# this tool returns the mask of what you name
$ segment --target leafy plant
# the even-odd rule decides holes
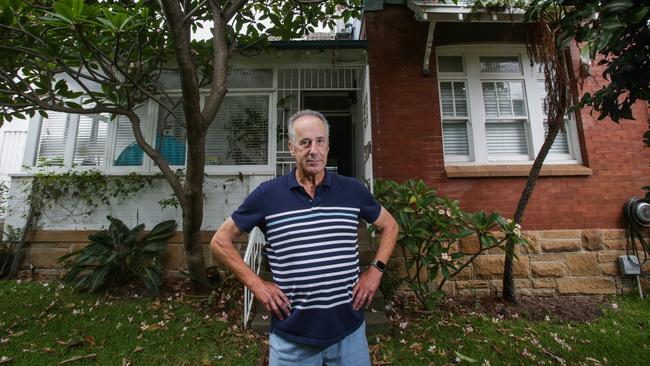
[[[482,253],[493,248],[503,248],[508,239],[518,244],[528,244],[527,239],[522,235],[520,226],[511,220],[504,218],[497,213],[488,214],[482,211],[475,213],[468,213],[460,210],[460,203],[438,195],[434,189],[429,187],[421,180],[410,180],[402,184],[387,180],[376,180],[374,194],[385,208],[393,214],[400,227],[398,242],[404,262],[404,272],[401,277],[410,287],[421,304],[431,310],[442,293],[442,288],[446,281],[459,273],[470,264]],[[462,240],[476,240],[478,244],[474,250],[463,252],[463,247],[459,245]]]
[[[22,236],[22,229],[15,229],[11,226],[8,226],[6,232],[0,230],[0,278],[4,278],[9,275],[18,245]]]
[[[64,262],[72,258],[71,268],[64,276],[62,280],[78,289],[86,289],[92,293],[103,288],[130,283],[134,281],[142,281],[151,292],[157,293],[161,285],[160,273],[162,268],[161,257],[166,249],[168,239],[174,235],[177,226],[174,220],[165,221],[158,224],[149,233],[143,234],[145,224],[141,224],[130,230],[120,219],[106,216],[111,223],[107,230],[102,230],[89,236],[90,244],[83,249],[60,257],[58,262]]]

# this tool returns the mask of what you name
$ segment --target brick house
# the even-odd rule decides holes
[[[497,211],[506,216],[512,215],[533,160],[544,139],[543,76],[528,62],[520,14],[496,14],[466,23],[468,10],[461,6],[435,4],[431,1],[367,0],[359,36],[352,40],[324,39],[272,44],[272,48],[255,56],[233,58],[228,98],[218,119],[243,121],[255,112],[254,123],[230,125],[255,138],[253,153],[244,155],[228,136],[233,129],[222,123],[208,138],[216,148],[208,149],[204,227],[206,244],[210,235],[251,190],[261,182],[291,169],[291,160],[286,148],[285,119],[297,109],[310,108],[323,111],[330,121],[332,144],[329,168],[371,182],[374,176],[402,181],[420,177],[446,195],[460,200],[465,211]],[[534,248],[521,252],[515,270],[519,292],[542,295],[618,293],[624,286],[616,261],[625,251],[622,205],[631,196],[641,196],[641,187],[648,185],[650,154],[643,146],[642,135],[647,128],[648,110],[639,104],[634,112],[637,120],[618,124],[596,120],[587,109],[569,117],[551,152],[525,214],[524,228],[534,240]],[[137,149],[127,121],[108,122],[108,116],[79,116],[51,113],[47,119],[37,116],[30,121],[23,164],[30,166],[43,159],[57,162],[53,170],[94,169],[117,176],[134,172],[153,175],[158,169]],[[130,226],[142,221],[149,227],[165,219],[180,219],[180,211],[173,208],[161,210],[157,202],[171,193],[165,182],[161,181],[128,202],[114,203],[87,216],[64,216],[66,211],[54,209],[43,217],[42,228],[33,239],[27,261],[44,273],[57,271],[56,259],[86,241],[87,233],[104,225],[107,213],[122,219]],[[446,285],[447,292],[466,296],[472,287],[480,295],[499,293],[504,255],[490,252]],[[139,109],[151,144],[162,146],[169,161],[179,168],[185,164],[183,128],[168,124],[164,112],[151,102]],[[598,65],[588,65],[590,74],[581,86],[574,80],[573,93],[598,89],[603,82]],[[180,234],[171,243],[166,267],[174,269],[184,266]],[[21,227],[21,192],[15,188],[11,213],[5,223]],[[178,77],[171,69],[162,79],[171,94],[178,89]],[[571,50],[575,76],[581,68],[576,48]],[[13,182],[27,182],[32,173],[25,171],[12,177]],[[471,250],[472,242],[465,242],[464,249]],[[241,181],[230,178],[242,175]]]
[[[495,210],[506,216],[513,215],[536,151],[540,149],[545,136],[543,101],[544,96],[543,75],[530,64],[524,44],[525,29],[521,22],[521,14],[493,14],[468,23],[468,8],[422,0],[378,0],[367,2],[362,31],[367,41],[371,86],[373,164],[375,176],[399,180],[422,178],[442,194],[460,200],[465,210]],[[525,214],[523,227],[534,239],[534,249],[521,254],[514,270],[519,292],[534,294],[577,294],[612,293],[623,287],[616,259],[625,252],[622,205],[632,196],[643,196],[641,187],[648,185],[650,174],[650,152],[643,147],[642,136],[647,127],[648,109],[639,103],[634,110],[635,121],[626,120],[617,125],[607,120],[599,121],[586,109],[569,117],[551,150]],[[503,254],[490,254],[478,259],[475,265],[446,290],[465,295],[471,287],[484,294],[500,292]],[[577,48],[572,48],[573,71],[572,90],[574,96],[603,86],[602,69],[594,64],[588,66],[589,74],[581,85],[576,79],[581,67]]]

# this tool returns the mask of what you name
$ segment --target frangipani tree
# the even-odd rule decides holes
[[[360,15],[361,0],[263,0],[259,1],[241,0],[100,0],[0,0],[0,123],[49,111],[80,114],[110,113],[114,122],[120,115],[130,121],[137,144],[152,159],[172,189],[182,211],[183,238],[189,271],[197,287],[207,281],[200,232],[203,219],[203,189],[206,134],[228,91],[227,70],[230,57],[246,47],[263,46],[269,35],[286,40],[301,36],[323,26],[333,26],[337,18],[348,19]],[[152,100],[171,115],[179,102],[182,107],[187,148],[187,159],[183,178],[176,174],[159,150],[147,142],[136,108],[147,100]],[[164,66],[179,70],[181,94],[180,102],[167,94],[159,81]],[[208,23],[214,37],[201,41],[192,40],[192,33]],[[200,89],[209,90],[204,100]]]

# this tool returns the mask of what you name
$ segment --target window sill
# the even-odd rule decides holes
[[[521,165],[465,165],[445,166],[446,174],[448,178],[489,177],[528,177],[532,164],[523,164]],[[578,164],[551,164],[543,166],[540,172],[540,176],[591,176],[593,172],[591,168]]]

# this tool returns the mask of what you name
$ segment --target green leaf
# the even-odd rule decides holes
[[[461,360],[465,361],[469,363],[474,363],[478,362],[478,361],[474,359],[469,357],[462,354],[457,351],[455,351],[455,355]]]

